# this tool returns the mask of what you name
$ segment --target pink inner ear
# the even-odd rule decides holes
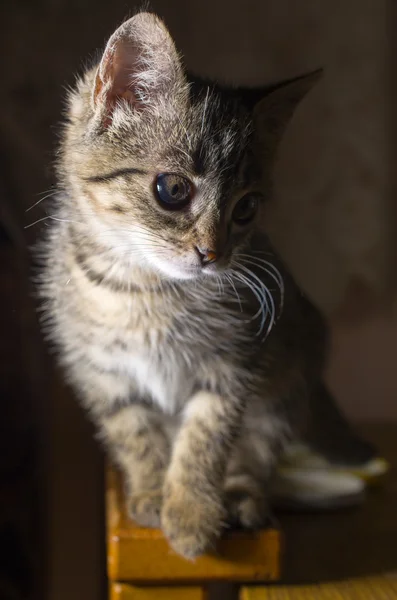
[[[123,99],[132,105],[138,105],[138,100],[133,88],[133,75],[136,68],[137,51],[133,44],[129,41],[119,40],[116,44],[106,50],[101,62],[96,78],[94,94],[94,100],[95,104],[101,103],[105,105],[107,113],[113,109],[117,99]]]
[[[143,111],[148,104],[153,104],[161,95],[169,92],[177,80],[185,81],[180,62],[172,40],[163,23],[154,15],[146,13],[139,13],[120,26],[111,37],[106,48],[97,72],[93,94],[93,102],[108,125],[111,121],[117,101],[127,102],[133,109]]]

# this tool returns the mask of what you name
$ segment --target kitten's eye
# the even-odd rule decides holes
[[[259,204],[260,194],[248,193],[239,200],[235,206],[232,214],[232,218],[235,223],[239,225],[243,226],[247,224],[253,220],[256,214]]]
[[[185,207],[191,200],[193,195],[193,184],[188,179],[176,174],[170,174],[164,173],[157,176],[155,183],[155,188],[158,200],[166,208],[172,210],[178,210]]]

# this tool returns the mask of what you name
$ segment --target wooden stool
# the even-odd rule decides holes
[[[240,594],[240,600],[397,600],[397,578],[392,576],[379,576],[318,585],[292,586],[246,587],[242,588]]]
[[[214,581],[255,582],[275,581],[279,579],[280,565],[280,533],[273,529],[263,530],[255,533],[239,532],[228,533],[219,543],[216,555],[208,555],[198,558],[194,563],[184,560],[172,551],[160,530],[147,529],[138,527],[127,517],[122,493],[121,476],[109,468],[107,475],[107,553],[110,600],[168,600],[203,600],[207,584]]]

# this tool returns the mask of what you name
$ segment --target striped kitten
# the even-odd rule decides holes
[[[264,204],[271,196],[269,173],[277,142],[295,107],[314,83],[316,74],[258,92],[230,90],[194,79],[188,80],[171,38],[163,23],[153,14],[139,13],[122,25],[110,38],[99,65],[85,73],[71,94],[59,162],[60,191],[47,245],[42,291],[50,335],[58,348],[67,376],[95,423],[112,456],[123,470],[127,482],[129,514],[141,525],[162,528],[173,548],[186,558],[196,557],[212,546],[226,522],[246,527],[259,527],[266,517],[266,495],[270,475],[278,453],[302,419],[302,404],[322,364],[325,337],[322,321],[282,269],[260,229]]]

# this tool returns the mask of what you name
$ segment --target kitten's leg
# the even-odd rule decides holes
[[[163,429],[161,415],[145,405],[139,403],[138,393],[133,389],[131,380],[110,372],[98,372],[86,365],[83,370],[79,369],[74,375],[75,382],[79,388],[85,405],[99,429],[103,440],[110,453],[122,469],[128,492],[128,507],[131,517],[143,526],[159,527],[164,476],[170,457],[169,441]],[[131,402],[136,397],[138,401]]]
[[[126,479],[127,489],[127,505],[130,516],[139,524],[146,527],[160,527],[160,515],[162,503],[162,491],[165,473],[170,457],[169,443],[161,424],[161,416],[143,405],[132,404],[104,417],[102,421],[102,430],[107,443],[115,459],[122,468]]]
[[[200,391],[190,401],[184,416],[184,421],[175,442],[170,465],[166,477],[164,489],[164,501],[161,518],[163,530],[171,545],[179,554],[191,559],[203,553],[211,547],[219,535],[224,523],[223,483],[231,446],[240,422],[242,407],[240,402],[231,400],[212,393]]]
[[[228,465],[227,474],[225,481],[225,502],[228,514],[228,521],[232,525],[249,529],[256,529],[266,524],[269,518],[269,490],[270,480],[284,445],[291,435],[291,428],[287,421],[274,411],[267,409],[263,399],[256,405],[248,405],[239,440],[237,442]]]

